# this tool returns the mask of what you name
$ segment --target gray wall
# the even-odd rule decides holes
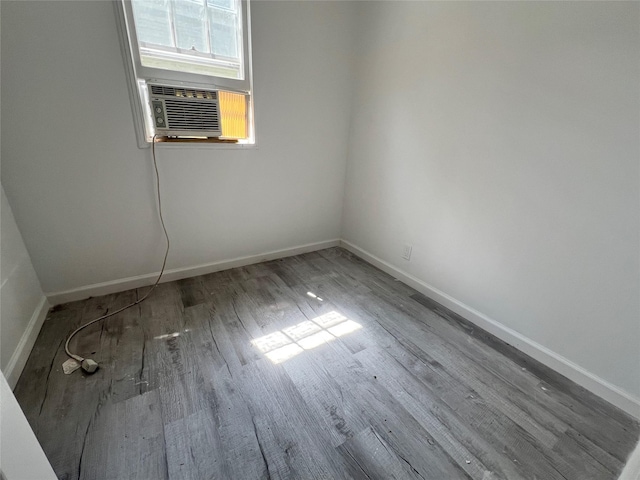
[[[103,1],[31,2],[2,2],[2,181],[45,292],[56,292],[158,271],[165,248],[156,212],[151,151],[137,149],[112,3]],[[196,147],[159,148],[158,159],[162,181],[165,217],[173,245],[167,268],[182,268],[339,238],[349,113],[350,59],[352,5],[345,2],[257,2],[252,3],[257,148],[245,151]]]
[[[34,343],[48,307],[35,272],[12,213],[11,208],[2,188],[0,204],[0,272],[1,276],[0,291],[0,368],[7,378],[9,384],[13,387],[17,381]]]
[[[352,119],[342,237],[629,393],[640,399],[640,275],[639,142],[640,114],[638,46],[640,4],[607,2],[374,2],[360,7],[357,56],[359,60]],[[410,263],[401,259],[402,244],[414,245]]]

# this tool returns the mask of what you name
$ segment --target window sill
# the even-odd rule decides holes
[[[208,139],[158,139],[155,143],[155,149],[167,149],[171,150],[176,149],[203,149],[207,150],[211,149],[216,150],[238,150],[257,149],[257,143],[240,143],[226,142]],[[147,146],[151,146],[150,142]]]

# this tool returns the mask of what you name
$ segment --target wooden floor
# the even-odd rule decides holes
[[[62,373],[64,337],[80,324],[141,297],[145,288],[58,306],[49,313],[15,393],[58,476],[63,479],[341,479],[345,478],[384,479],[615,479],[639,437],[639,424],[621,411],[475,327],[401,283],[341,249],[336,248],[160,285],[147,301],[83,332],[76,341],[76,350],[99,361],[101,368],[93,375]]]

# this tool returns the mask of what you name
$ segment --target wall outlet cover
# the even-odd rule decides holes
[[[412,246],[410,245],[404,245],[402,254],[402,258],[406,260],[410,260],[412,251]]]

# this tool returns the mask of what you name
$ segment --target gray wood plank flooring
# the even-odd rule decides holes
[[[331,249],[163,284],[145,302],[89,328],[73,340],[79,354],[91,356],[101,364],[96,374],[63,375],[64,339],[76,326],[143,296],[147,287],[52,307],[14,392],[59,478],[66,480],[114,479],[470,479],[479,480],[516,479],[615,480],[639,437],[640,425],[632,417],[341,248]]]

